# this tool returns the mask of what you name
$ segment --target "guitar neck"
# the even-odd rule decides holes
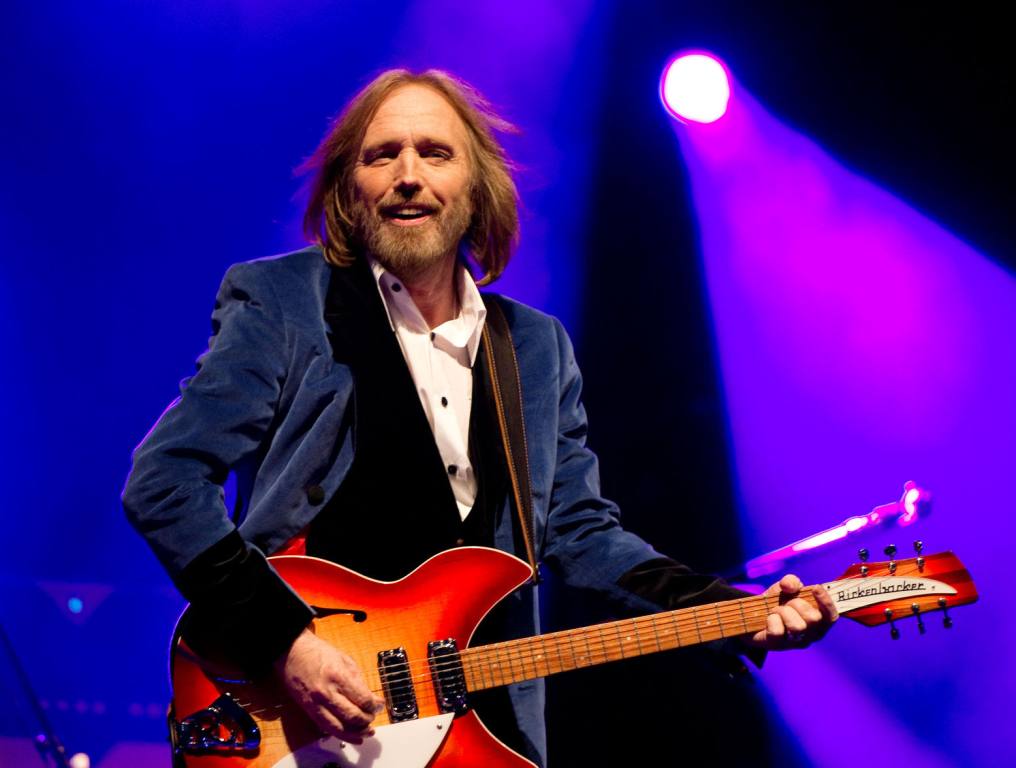
[[[577,669],[757,632],[765,627],[767,616],[778,603],[779,595],[765,596],[761,595],[643,616],[466,649],[460,653],[468,689],[472,691],[488,689]],[[809,586],[798,595],[812,604],[817,605]]]

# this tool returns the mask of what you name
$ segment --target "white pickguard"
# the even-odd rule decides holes
[[[343,768],[424,768],[438,750],[449,732],[454,713],[450,713],[376,727],[374,736],[365,738],[362,744],[349,743],[334,737],[323,738],[288,755],[274,764],[273,768],[324,768],[331,765]]]
[[[932,595],[953,595],[957,593],[956,589],[945,583],[931,579],[919,577],[878,576],[880,577],[850,578],[823,584],[832,598],[838,610],[843,613],[859,608],[891,600]]]

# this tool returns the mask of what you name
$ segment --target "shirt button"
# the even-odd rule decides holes
[[[312,505],[320,505],[325,499],[325,490],[319,485],[312,485],[306,488],[306,492],[308,500]]]
[[[394,283],[393,283],[391,287],[393,291],[397,293],[401,291],[402,287],[400,283],[396,282]]]
[[[442,407],[447,407],[448,403],[448,401],[446,397],[441,397],[440,403],[441,402]]]
[[[431,331],[430,336],[431,341],[434,341],[436,337],[436,332]]]
[[[458,469],[457,465],[452,464],[448,466],[447,470],[449,475],[453,476],[457,475]]]

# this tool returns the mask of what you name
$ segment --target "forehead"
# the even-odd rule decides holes
[[[436,91],[423,85],[412,84],[400,87],[387,96],[366,128],[363,142],[364,146],[381,142],[429,139],[465,144],[467,140],[467,129],[459,115],[447,100]]]

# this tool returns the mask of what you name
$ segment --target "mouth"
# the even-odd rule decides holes
[[[422,224],[431,218],[436,212],[433,207],[417,204],[405,204],[394,206],[389,206],[381,209],[381,215],[384,220],[398,226],[413,226]]]

